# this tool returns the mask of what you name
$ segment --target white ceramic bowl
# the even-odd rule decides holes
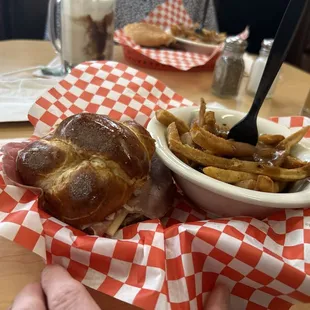
[[[196,53],[207,55],[211,55],[216,49],[220,47],[220,45],[197,42],[182,38],[178,37],[175,37],[176,40],[186,51]]]
[[[226,217],[231,216],[245,215],[259,218],[263,218],[273,213],[278,209],[291,208],[302,208],[310,206],[310,183],[308,183],[302,191],[294,193],[267,193],[244,189],[214,179],[203,174],[191,168],[178,159],[169,149],[166,138],[166,128],[154,118],[150,122],[148,126],[148,130],[156,141],[156,150],[158,155],[169,168],[173,171],[174,177],[177,183],[188,197],[199,207],[218,216]],[[226,110],[208,109],[214,111],[218,123],[225,124],[232,126],[244,117],[244,113],[231,110]],[[290,135],[291,133],[289,129],[283,126],[267,120],[260,118],[258,120],[258,127],[259,133]],[[185,108],[177,108],[169,110],[174,115],[188,123],[198,114],[199,107],[187,107]],[[301,141],[292,151],[293,155],[307,161],[310,161],[310,149],[307,145],[308,143]]]
[[[174,37],[175,39],[184,50],[190,52],[202,54],[206,55],[210,55],[215,52],[215,50],[220,48],[221,44],[209,44],[201,42],[197,42],[187,39],[175,36]],[[166,29],[167,33],[171,34],[170,28]]]

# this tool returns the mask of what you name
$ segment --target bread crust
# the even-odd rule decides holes
[[[124,31],[125,35],[132,39],[136,44],[147,47],[151,47],[168,46],[176,41],[173,36],[167,33],[158,26],[151,24],[142,22],[138,23],[129,24],[124,27]]]
[[[48,213],[69,224],[77,227],[95,222],[100,222],[108,215],[118,210],[128,201],[135,190],[143,186],[148,177],[150,169],[150,162],[155,150],[154,141],[146,130],[134,121],[120,122],[115,121],[104,115],[82,113],[70,117],[63,121],[52,134],[30,144],[20,152],[17,158],[17,170],[24,184],[42,188],[44,193],[44,208]]]

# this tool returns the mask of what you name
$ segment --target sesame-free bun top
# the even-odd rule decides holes
[[[137,23],[129,24],[124,27],[124,31],[125,35],[132,39],[135,43],[142,46],[149,47],[169,46],[170,44],[176,42],[173,36],[167,33],[158,26],[147,23],[141,22]]]
[[[103,221],[106,216],[118,210],[128,201],[135,190],[141,188],[147,179],[150,171],[150,162],[155,150],[154,141],[145,128],[133,121],[118,122],[111,119],[107,116],[87,113],[82,113],[70,117],[61,122],[55,131],[47,136],[30,144],[20,152],[17,158],[17,169],[24,184],[42,188],[44,194],[43,205],[45,210],[62,221],[77,227],[87,224]]]

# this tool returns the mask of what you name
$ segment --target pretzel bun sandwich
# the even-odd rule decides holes
[[[155,200],[160,204],[164,202],[164,206],[159,207],[159,213],[164,213],[171,203],[168,193],[174,188],[169,170],[158,160],[152,160],[155,150],[154,141],[146,129],[134,121],[127,121],[121,122],[115,121],[104,115],[82,113],[70,117],[61,122],[54,132],[45,137],[30,144],[18,154],[16,165],[23,184],[41,188],[43,192],[43,201],[42,208],[50,214],[67,223],[81,229],[96,227],[96,229],[91,229],[94,234],[99,226],[100,234],[105,232],[113,221],[117,220],[117,224],[113,230],[113,234],[129,214],[137,213],[144,216],[143,207],[149,208],[150,195],[154,195],[154,187],[159,188],[160,192]],[[152,163],[155,163],[154,171],[161,169],[161,173],[156,177],[161,186],[153,185],[154,180],[150,180]],[[164,215],[148,210],[148,217],[155,217]],[[144,202],[140,201],[137,197],[144,194]],[[126,206],[126,211],[120,211]],[[105,223],[103,230],[101,223]],[[129,201],[133,201],[132,206]]]

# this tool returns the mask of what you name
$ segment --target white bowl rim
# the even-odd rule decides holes
[[[198,42],[187,39],[178,36],[174,36],[173,34],[173,36],[176,40],[177,41],[184,44],[189,45],[195,46],[197,47],[213,49],[219,48],[222,44],[222,43],[215,44],[200,42]],[[166,29],[166,33],[171,34],[172,36],[171,30],[172,29],[168,28]]]
[[[230,198],[239,201],[267,207],[280,208],[297,208],[310,206],[310,190],[306,190],[294,193],[269,193],[261,192],[240,188],[236,186],[222,182],[207,176],[200,172],[188,166],[176,157],[168,148],[165,133],[164,136],[164,142],[157,132],[156,134],[152,129],[159,124],[162,126],[163,130],[165,130],[164,126],[160,124],[154,115],[148,125],[148,130],[156,141],[156,151],[158,155],[163,161],[172,171],[196,185],[203,188],[218,194],[218,195]],[[271,123],[279,128],[279,134],[290,135],[290,130],[284,126],[262,118],[258,118],[258,123],[264,124],[266,122]],[[216,109],[207,107],[207,110],[229,113],[238,116],[244,116],[246,113],[228,109]],[[172,113],[177,112],[181,109],[186,110],[190,113],[200,110],[198,106],[193,106],[189,107],[185,107],[168,109]]]
[[[199,42],[192,41],[188,39],[186,39],[179,37],[175,36],[175,38],[177,41],[185,44],[207,48],[211,48],[215,49],[221,46],[221,44],[215,44]]]

